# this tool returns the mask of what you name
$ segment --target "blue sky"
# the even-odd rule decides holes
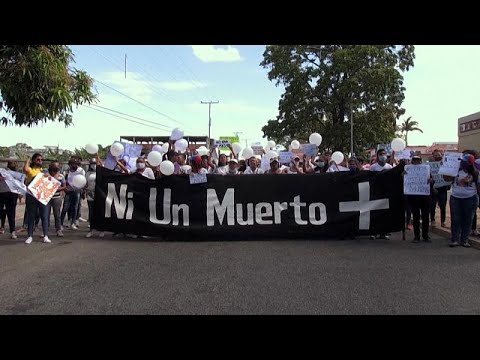
[[[100,100],[97,105],[143,119],[130,119],[139,122],[150,121],[145,126],[99,112],[82,106],[74,110],[74,126],[66,128],[60,124],[50,122],[32,129],[14,127],[0,128],[0,144],[4,146],[13,145],[18,142],[25,142],[34,147],[53,145],[72,150],[90,143],[110,144],[122,135],[141,135],[145,136],[168,135],[174,127],[180,127],[189,135],[208,135],[208,105],[201,105],[200,101],[219,100],[220,104],[212,105],[212,137],[231,136],[237,131],[243,144],[259,141],[266,142],[262,137],[261,127],[277,115],[278,101],[283,89],[267,79],[267,71],[259,66],[265,46],[261,45],[249,46],[184,46],[117,46],[86,45],[71,47],[75,55],[77,68],[84,69],[97,80],[96,87]],[[480,99],[478,88],[480,81],[480,46],[416,46],[415,67],[405,74],[406,97],[403,107],[407,110],[405,116],[417,120],[425,133],[409,133],[409,145],[428,145],[436,141],[457,141],[457,118],[480,111]],[[127,53],[127,77],[124,73],[124,57]],[[116,92],[111,87],[138,101],[134,101]]]

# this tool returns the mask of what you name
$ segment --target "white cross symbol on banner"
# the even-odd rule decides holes
[[[358,184],[359,192],[359,201],[341,202],[339,204],[339,212],[353,212],[360,211],[359,224],[359,230],[370,230],[370,211],[376,210],[389,209],[389,199],[370,200],[370,187],[369,182],[363,182]]]

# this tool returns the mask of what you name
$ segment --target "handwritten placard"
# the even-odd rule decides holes
[[[262,155],[264,150],[263,146],[261,144],[257,143],[253,144],[252,143],[251,147],[254,153],[254,155]]]
[[[404,195],[430,195],[430,186],[428,180],[430,177],[430,165],[405,165],[404,186]]]
[[[438,174],[443,175],[445,175],[455,177],[458,173],[460,165],[460,160],[458,160],[462,157],[462,153],[454,152],[445,152],[444,155]]]
[[[303,151],[306,156],[316,156],[317,154],[317,146],[314,144],[304,144],[303,147]]]
[[[196,184],[207,183],[207,175],[205,174],[195,173],[197,174],[193,174],[189,175],[190,183],[191,184]]]
[[[416,151],[406,149],[405,150],[396,152],[395,153],[394,159],[397,160],[410,160],[413,156],[415,152]]]
[[[24,183],[25,178],[25,174],[13,171],[8,171],[4,169],[0,169],[0,174],[5,180],[0,182],[0,189],[3,192],[10,192],[18,194],[25,196],[26,192],[26,187]]]
[[[392,152],[391,143],[386,143],[384,144],[378,144],[377,147],[377,152],[380,149],[384,149],[386,152],[386,156],[391,155]]]
[[[293,159],[294,154],[292,152],[288,152],[284,151],[279,153],[279,162],[282,164],[289,164]]]
[[[441,166],[442,161],[430,162],[428,164],[430,167],[430,172],[434,181],[434,188],[439,188],[445,186],[451,185],[451,182],[448,182],[444,180],[442,175],[439,174],[439,170]]]
[[[214,145],[218,147],[224,147],[230,145],[230,141],[227,139],[224,139],[220,140],[215,140]]]
[[[46,176],[42,172],[34,178],[28,187],[30,194],[42,204],[47,205],[50,200],[61,185],[60,181],[51,176]]]

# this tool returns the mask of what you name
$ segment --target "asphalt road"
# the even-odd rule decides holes
[[[448,240],[432,234],[433,243],[414,244],[400,239],[400,234],[394,234],[391,240],[371,240],[367,238],[343,241],[291,240],[196,242],[112,238],[108,235],[103,239],[85,239],[86,225],[82,223],[82,229],[77,232],[67,230],[64,239],[51,236],[52,244],[42,244],[37,234],[32,245],[23,244],[24,236],[15,241],[0,234],[0,314],[480,314],[480,250],[447,247]]]

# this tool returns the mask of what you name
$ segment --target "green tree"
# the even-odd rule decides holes
[[[354,132],[354,150],[359,152],[378,143],[388,142],[394,138],[396,121],[405,111],[401,107],[404,97],[403,77],[401,73],[413,66],[414,54],[414,46],[352,45],[272,45],[266,47],[263,60],[260,65],[269,69],[268,78],[285,87],[279,103],[279,115],[262,128],[265,137],[271,138],[280,143],[293,138],[306,141],[312,132],[319,132],[323,137],[321,149],[348,151],[350,147],[350,119],[353,114]]]
[[[72,106],[95,101],[96,97],[92,92],[93,80],[86,72],[70,67],[74,60],[73,54],[69,47],[62,45],[18,45],[12,46],[0,45],[0,108],[7,112],[11,117],[1,117],[0,122],[5,126],[12,124],[30,127],[49,120],[62,122],[67,126],[72,125]]]
[[[419,131],[423,134],[423,130],[422,130],[417,126],[419,125],[417,121],[412,121],[410,116],[401,124],[400,128],[400,132],[404,135],[404,139],[407,146],[408,144],[408,133],[414,131]]]
[[[54,160],[62,162],[64,161],[68,161],[70,158],[72,154],[73,153],[67,150],[59,151],[61,150],[57,147],[55,148],[47,148],[45,152],[43,153],[43,157],[48,160]]]

